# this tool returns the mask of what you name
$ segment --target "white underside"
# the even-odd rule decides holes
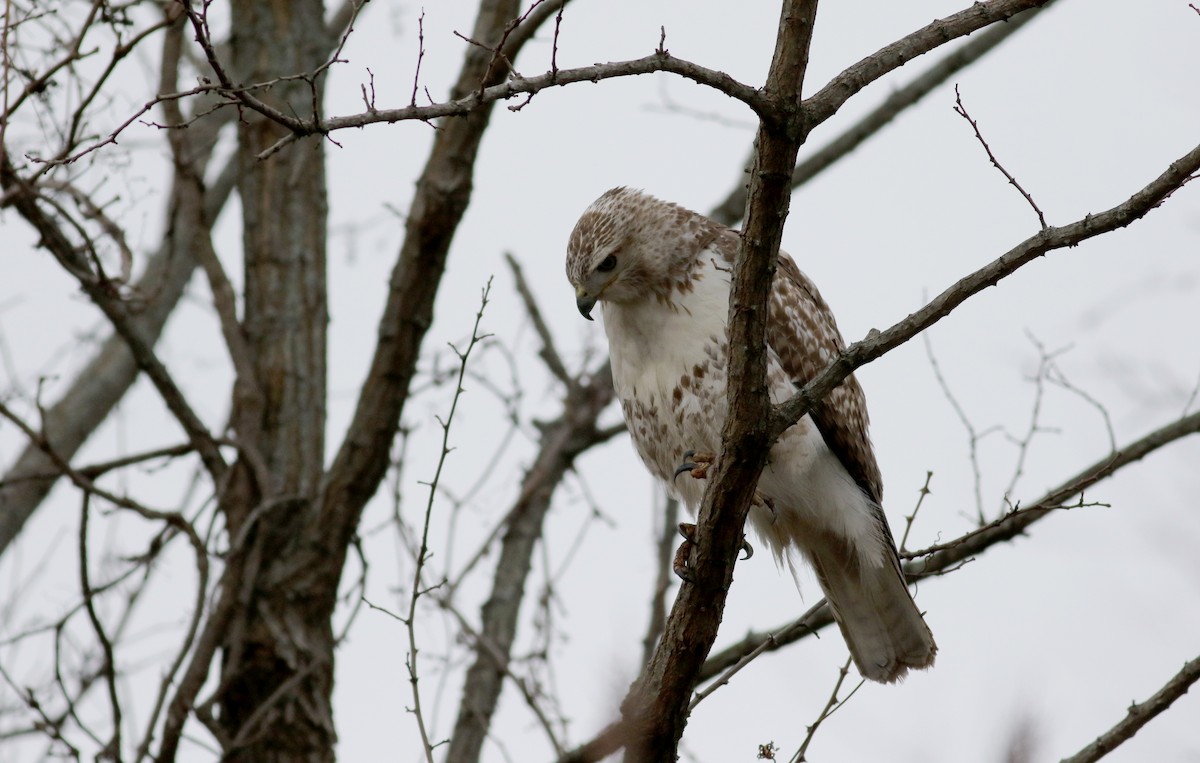
[[[655,424],[642,434],[634,421],[629,421],[632,438],[641,458],[695,513],[706,484],[687,475],[670,480],[686,450],[718,452],[726,410],[726,375],[723,362],[686,387],[678,404],[672,409],[673,396],[682,376],[693,375],[693,368],[717,354],[723,361],[729,275],[711,263],[692,293],[676,295],[676,311],[657,301],[628,304],[603,303],[603,314],[611,352],[614,383],[619,400],[658,412],[647,418]],[[758,488],[774,504],[774,514],[763,506],[752,509],[750,522],[781,559],[797,543],[803,551],[804,537],[832,533],[846,540],[857,552],[859,563],[872,568],[892,563],[888,543],[882,536],[873,505],[827,445],[807,415],[773,446]],[[774,404],[790,397],[796,388],[782,371],[775,352],[768,350],[768,382]],[[711,341],[715,336],[721,344],[718,349]]]

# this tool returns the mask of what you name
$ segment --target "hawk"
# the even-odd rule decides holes
[[[696,466],[694,453],[718,451],[726,412],[727,320],[732,264],[739,245],[739,234],[697,213],[628,188],[615,188],[602,195],[584,212],[570,236],[565,267],[581,314],[588,319],[599,301],[609,344],[614,387],[636,450],[649,469],[696,512],[703,494],[703,482],[673,477]],[[794,565],[796,555],[810,562],[861,675],[877,682],[894,682],[910,670],[931,667],[938,647],[905,584],[896,547],[883,510],[881,476],[869,438],[864,393],[852,375],[771,447],[749,517],[750,523],[779,560]],[[781,251],[769,301],[766,340],[768,360],[767,383],[773,404],[782,402],[823,369],[845,346],[829,306],[789,256]]]

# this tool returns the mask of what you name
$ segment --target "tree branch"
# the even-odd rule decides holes
[[[1200,170],[1200,144],[1169,166],[1163,173],[1119,205],[1060,227],[1049,227],[1028,238],[992,262],[960,280],[919,310],[882,332],[873,331],[864,339],[851,345],[822,372],[793,397],[776,407],[772,415],[772,439],[776,438],[797,421],[856,369],[904,343],[940,320],[973,295],[997,283],[1030,262],[1054,250],[1076,246],[1091,238],[1127,226],[1142,217],[1195,177]]]
[[[802,107],[807,123],[812,127],[822,123],[836,113],[847,100],[871,83],[919,56],[929,52],[954,39],[968,35],[998,21],[1005,21],[1023,11],[1047,5],[1052,0],[990,0],[990,2],[976,2],[970,7],[944,19],[938,20],[875,52],[843,71],[815,94],[804,101]]]
[[[1200,433],[1200,411],[1172,422],[1117,450],[1085,468],[1028,505],[1007,514],[991,523],[937,546],[905,554],[913,559],[904,566],[909,579],[914,580],[944,572],[1000,543],[1007,542],[1025,534],[1029,527],[1096,484],[1114,475],[1121,469],[1187,436]],[[796,641],[832,623],[828,607],[822,606],[809,611],[800,619],[763,632],[753,633],[709,658],[700,674],[700,681],[709,680],[756,650],[773,651]]]
[[[519,496],[504,521],[505,530],[490,594],[481,610],[480,643],[476,645],[474,660],[467,672],[458,714],[445,763],[473,763],[478,760],[496,708],[517,628],[517,621],[536,545],[541,538],[544,521],[555,490],[578,455],[594,445],[602,432],[596,428],[598,417],[614,397],[611,376],[606,366],[585,380],[581,378],[566,386],[560,418],[542,427],[538,454],[523,480]]]
[[[769,107],[760,91],[734,79],[726,74],[674,56],[665,51],[657,51],[643,58],[568,69],[558,69],[528,78],[513,74],[504,79],[445,102],[423,106],[409,105],[401,108],[372,110],[354,115],[315,120],[289,118],[284,124],[291,132],[259,155],[261,160],[303,137],[373,124],[417,120],[425,121],[450,116],[465,116],[501,100],[511,99],[520,95],[533,95],[543,90],[584,82],[598,82],[608,79],[662,72],[673,73],[719,91],[746,104],[757,113]],[[509,49],[514,41],[515,35],[509,38]],[[493,80],[503,79],[492,75]]]
[[[390,444],[395,437],[424,336],[433,321],[433,307],[451,242],[470,200],[474,165],[482,136],[489,123],[491,109],[485,108],[441,125],[421,176],[406,221],[405,238],[390,279],[388,299],[380,320],[376,348],[353,418],[323,481],[316,520],[323,529],[331,553],[343,558],[363,507],[376,491],[388,467]],[[493,41],[500,40],[509,21],[518,16],[519,6],[512,0],[484,0],[472,38]],[[489,66],[491,53],[470,47],[451,96],[475,92]],[[524,25],[540,23],[552,14],[536,12],[510,34],[505,54],[511,61],[533,32]],[[497,69],[491,76],[500,81],[506,73]]]
[[[1157,692],[1145,702],[1131,704],[1124,718],[1092,743],[1074,755],[1064,759],[1061,763],[1094,763],[1132,737],[1151,720],[1169,708],[1174,701],[1186,694],[1190,687],[1200,679],[1200,656],[1189,662]]]
[[[1049,0],[1041,7],[1022,12],[1002,24],[994,25],[941,58],[938,62],[907,84],[893,91],[875,108],[798,164],[792,175],[792,189],[800,187],[849,154],[906,110],[917,103],[956,73],[966,68],[994,49],[1056,1]],[[728,226],[736,226],[746,213],[747,185],[740,177],[735,186],[708,216]]]
[[[766,424],[770,409],[766,385],[766,305],[790,199],[790,179],[799,146],[807,135],[808,125],[800,118],[799,105],[817,5],[816,0],[783,3],[775,49],[764,91],[772,108],[760,114],[755,165],[751,174],[747,223],[735,261],[729,305],[728,342],[730,357],[728,384],[729,410],[723,427],[721,453],[714,466],[697,519],[693,579],[681,587],[654,655],[622,705],[622,717],[628,725],[627,762],[646,763],[673,759],[688,716],[689,697],[697,675],[716,636],[742,538],[743,526],[771,442]]]

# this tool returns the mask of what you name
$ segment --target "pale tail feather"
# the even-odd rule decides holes
[[[927,668],[933,664],[937,649],[932,635],[903,580],[897,561],[888,558],[880,565],[860,564],[858,556],[843,543],[833,542],[804,543],[805,555],[812,564],[856,665],[865,678],[886,683],[894,682],[904,677],[909,669]]]

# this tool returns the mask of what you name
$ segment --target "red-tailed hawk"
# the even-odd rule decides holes
[[[614,384],[634,445],[651,472],[676,491],[694,513],[702,499],[704,482],[691,478],[672,479],[688,451],[718,451],[726,411],[727,317],[732,263],[740,241],[737,233],[701,215],[624,187],[607,191],[585,211],[570,236],[566,268],[581,313],[587,318],[600,301],[609,343]],[[750,522],[779,558],[792,562],[797,552],[811,563],[861,675],[887,683],[933,663],[937,647],[904,582],[895,545],[882,506],[882,482],[868,434],[868,418],[862,389],[852,375],[773,445],[757,488],[764,500],[750,509]],[[774,404],[787,399],[835,358],[844,344],[828,305],[790,257],[781,252],[770,298],[767,332],[768,386]]]

